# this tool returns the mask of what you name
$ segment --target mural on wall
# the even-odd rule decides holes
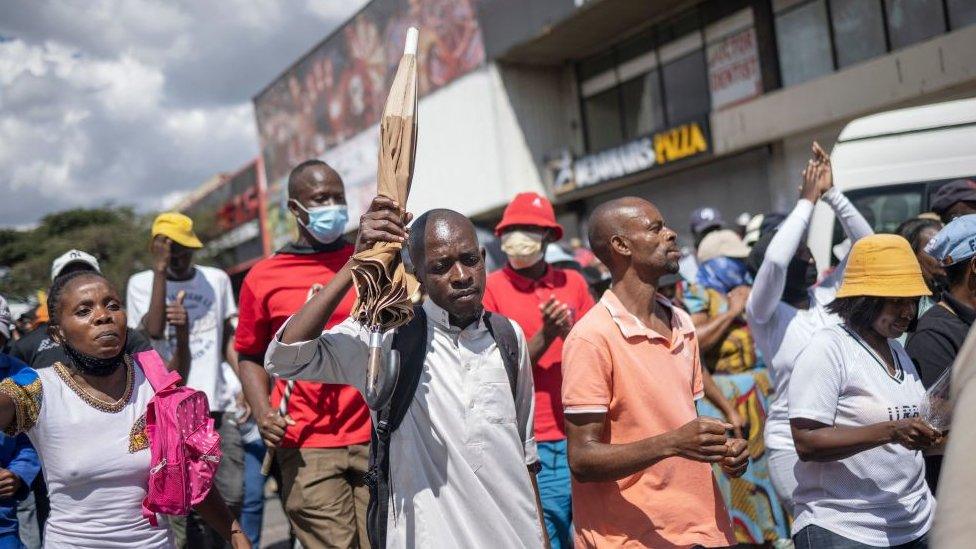
[[[395,69],[401,55],[407,27],[414,25],[421,29],[418,56],[420,96],[438,89],[485,63],[485,51],[476,6],[489,0],[374,0],[326,40],[298,61],[254,99],[258,130],[268,183],[269,219],[276,246],[289,237],[291,221],[283,207],[284,180],[292,167],[309,158],[328,158],[327,153],[378,123]],[[375,184],[375,154],[371,157],[373,178],[346,181],[347,186]],[[351,210],[350,217],[357,220],[359,214]]]

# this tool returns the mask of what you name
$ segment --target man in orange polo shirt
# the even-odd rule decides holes
[[[716,419],[697,416],[695,401],[703,395],[702,369],[694,327],[689,317],[657,292],[658,278],[678,272],[679,252],[674,231],[668,228],[658,210],[647,200],[629,197],[600,204],[590,217],[589,238],[593,251],[612,273],[612,287],[589,313],[578,321],[564,344],[562,398],[565,411],[570,467],[573,474],[573,508],[578,547],[721,547],[735,544],[731,522],[709,464],[719,463],[728,475],[742,476],[748,463],[747,441],[730,437],[732,425]]]
[[[563,229],[556,221],[553,207],[547,199],[535,193],[520,193],[511,201],[495,231],[502,241],[502,249],[508,257],[505,267],[488,276],[483,303],[487,310],[499,313],[518,323],[525,334],[535,385],[535,437],[542,467],[537,477],[545,521],[552,548],[573,547],[571,532],[572,516],[570,484],[562,406],[560,395],[562,381],[561,364],[563,338],[567,335],[575,319],[582,317],[594,304],[585,280],[577,271],[554,268],[544,260],[546,246],[563,238]]]
[[[240,312],[235,344],[238,354],[244,391],[267,447],[277,448],[275,456],[282,475],[282,496],[286,513],[303,547],[368,547],[365,525],[368,490],[363,481],[368,465],[368,445],[371,429],[369,411],[358,391],[350,386],[294,381],[285,417],[277,413],[287,382],[278,379],[273,386],[264,366],[265,352],[275,333],[287,319],[301,309],[314,290],[329,282],[353,254],[354,247],[342,238],[348,218],[343,182],[339,174],[324,162],[313,160],[301,163],[290,173],[288,185],[288,208],[298,221],[299,239],[257,263],[244,279],[239,298]],[[350,290],[323,328],[330,328],[348,318],[355,296]]]

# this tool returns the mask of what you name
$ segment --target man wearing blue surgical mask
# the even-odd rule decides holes
[[[244,279],[239,298],[240,313],[235,340],[244,392],[266,447],[275,449],[275,460],[281,471],[282,500],[295,533],[303,547],[369,547],[365,529],[368,489],[362,481],[367,470],[370,425],[369,412],[357,389],[347,386],[295,381],[282,414],[278,411],[287,386],[281,379],[273,384],[264,367],[265,352],[275,333],[317,290],[329,283],[354,252],[354,247],[343,238],[348,219],[343,181],[338,173],[323,161],[309,160],[295,167],[288,178],[288,208],[298,224],[298,237],[271,256],[258,262]],[[260,508],[249,514],[246,494],[241,526],[256,544],[261,523]],[[331,327],[349,317],[355,294],[350,290],[323,328]],[[264,449],[259,445],[252,454],[248,448],[248,466],[260,469]]]

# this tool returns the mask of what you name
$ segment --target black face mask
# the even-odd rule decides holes
[[[787,303],[794,304],[808,299],[808,289],[815,284],[817,280],[817,272],[815,263],[802,260],[794,255],[788,267],[785,286],[782,301]]]
[[[105,377],[113,373],[123,362],[124,349],[120,351],[118,355],[108,358],[100,358],[85,354],[78,351],[65,342],[61,343],[76,370],[83,374],[99,377]]]

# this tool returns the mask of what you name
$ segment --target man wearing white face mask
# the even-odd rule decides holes
[[[368,547],[365,524],[368,490],[361,480],[367,469],[370,422],[368,408],[354,387],[297,381],[292,388],[284,416],[278,410],[287,384],[279,379],[273,386],[264,366],[265,351],[281,324],[300,309],[316,290],[329,282],[353,254],[355,248],[342,237],[349,221],[342,178],[324,162],[313,160],[298,165],[289,176],[288,207],[298,224],[298,239],[255,265],[244,279],[239,298],[240,313],[235,341],[244,391],[267,447],[276,448],[275,457],[282,474],[282,499],[295,533],[304,547]],[[350,291],[323,328],[331,327],[348,317],[354,302],[354,292]]]
[[[535,435],[541,466],[537,479],[547,529],[552,547],[573,547],[571,491],[561,397],[562,374],[561,369],[562,343],[576,319],[580,318],[595,304],[584,279],[577,271],[560,269],[550,266],[544,259],[546,247],[562,238],[563,229],[556,221],[553,207],[547,199],[535,193],[520,193],[511,201],[495,231],[509,260],[504,268],[488,276],[483,302],[486,309],[499,313],[518,323],[526,336],[535,385]]]

